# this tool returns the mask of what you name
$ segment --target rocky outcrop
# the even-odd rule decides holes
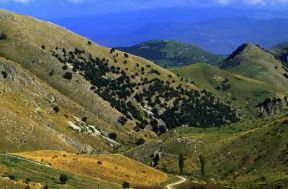
[[[259,110],[261,114],[268,115],[274,115],[282,113],[288,112],[288,98],[286,97],[282,98],[276,97],[272,97],[274,98],[267,98],[264,102],[260,103],[257,107]]]

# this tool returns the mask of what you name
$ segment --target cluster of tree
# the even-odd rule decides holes
[[[137,128],[144,129],[150,123],[154,131],[158,133],[162,133],[166,131],[166,127],[170,129],[183,125],[188,125],[200,127],[204,127],[217,126],[225,123],[239,121],[236,113],[230,107],[219,102],[212,95],[206,91],[201,91],[186,89],[180,85],[176,87],[171,85],[175,82],[171,74],[169,79],[164,81],[157,78],[148,79],[145,75],[139,80],[134,78],[140,77],[138,73],[129,74],[126,70],[109,63],[109,59],[94,57],[84,51],[77,48],[71,51],[64,49],[57,48],[51,53],[63,64],[64,76],[65,79],[72,79],[73,73],[68,69],[67,62],[72,66],[72,71],[78,73],[91,83],[90,89],[93,90],[106,101],[110,102],[111,106],[115,108],[125,116],[118,119],[119,123],[124,125],[128,119],[133,119],[137,120]],[[147,74],[153,74],[160,75],[159,71],[154,69],[149,65],[145,65],[149,69]],[[143,108],[152,109],[152,115],[140,109],[139,106]],[[145,68],[138,65],[140,72],[145,73]],[[158,120],[163,120],[165,124],[159,125]],[[111,54],[115,53],[115,49],[110,49]],[[129,58],[129,54],[124,54],[125,59]],[[114,77],[107,77],[112,73]],[[171,106],[171,101],[174,104]]]

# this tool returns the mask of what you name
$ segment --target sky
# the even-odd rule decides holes
[[[94,14],[105,14],[117,12],[133,11],[137,10],[146,9],[158,8],[177,7],[225,7],[246,8],[265,9],[284,10],[288,10],[288,0],[0,0],[0,8],[2,8],[21,13],[42,18],[60,17],[64,17]]]

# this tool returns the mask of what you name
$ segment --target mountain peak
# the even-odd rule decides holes
[[[225,59],[223,64],[220,66],[225,69],[226,69],[238,66],[239,61],[233,61],[238,58],[243,57],[248,58],[246,57],[264,56],[271,56],[270,52],[269,52],[258,45],[253,43],[249,43],[244,43],[241,45],[235,50]]]

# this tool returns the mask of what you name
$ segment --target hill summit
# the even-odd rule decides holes
[[[257,45],[250,43],[245,43],[236,49],[224,62],[221,66],[222,69],[228,70],[234,73],[240,74],[244,76],[259,80],[276,86],[284,89],[288,84],[288,80],[285,76],[287,71],[284,68],[282,62],[275,58],[275,56],[270,52],[264,49]]]
[[[143,57],[154,62],[159,65],[163,67],[178,67],[185,66],[190,64],[199,63],[204,63],[215,64],[223,60],[223,56],[218,56],[208,52],[200,48],[195,45],[185,43],[171,40],[152,40],[148,41],[129,47],[121,47],[117,48],[117,49],[139,56]]]

